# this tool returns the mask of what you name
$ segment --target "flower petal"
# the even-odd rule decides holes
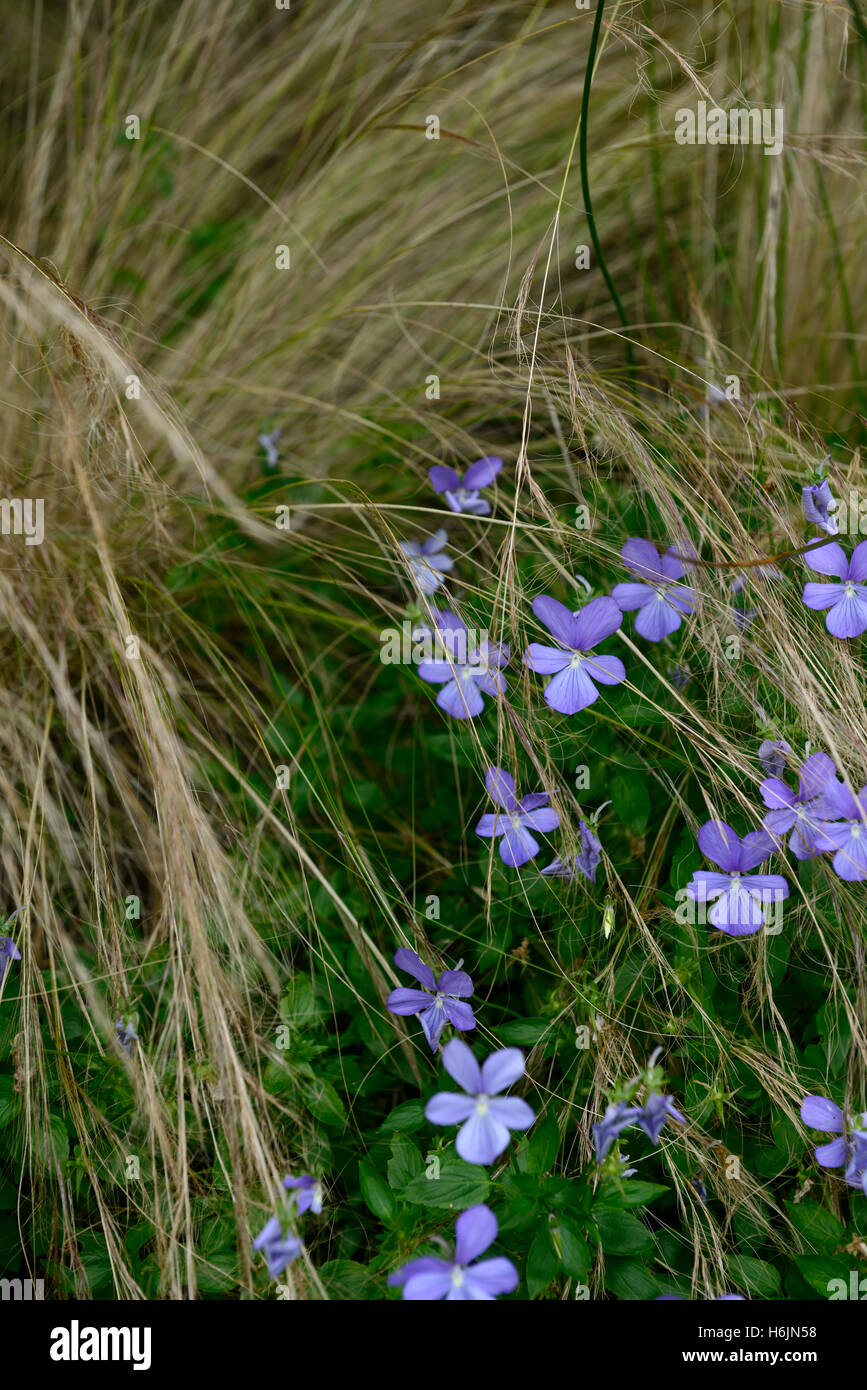
[[[463,1211],[458,1217],[455,1224],[456,1241],[455,1248],[455,1262],[463,1266],[469,1263],[487,1250],[497,1237],[498,1223],[494,1214],[485,1204],[479,1204]]]
[[[565,646],[574,649],[577,626],[577,621],[573,613],[561,603],[549,596],[542,595],[536,598],[532,604],[533,613],[555,638]]]
[[[831,542],[815,548],[811,548],[804,553],[804,560],[809,567],[818,573],[835,576],[844,580],[849,574],[849,564],[845,552],[840,544],[836,542]]]
[[[474,991],[473,983],[471,977],[464,971],[455,970],[453,971],[443,971],[436,982],[436,990],[440,993],[457,997],[470,997]]]
[[[844,1128],[844,1117],[841,1108],[828,1098],[817,1095],[807,1095],[801,1104],[800,1115],[801,1119],[805,1125],[823,1132],[836,1133],[842,1133]]]
[[[534,858],[540,849],[538,843],[534,838],[523,826],[514,827],[510,825],[501,838],[499,846],[499,854],[503,863],[510,867],[519,868]]]
[[[495,1120],[489,1112],[483,1114],[476,1108],[472,1116],[459,1130],[456,1140],[456,1151],[468,1163],[487,1164],[492,1163],[506,1148],[510,1141],[510,1134],[508,1129]]]
[[[606,685],[613,685],[618,684],[625,680],[626,672],[622,662],[617,656],[601,654],[586,657],[584,666],[590,678],[595,682]]]
[[[433,465],[428,472],[429,480],[436,493],[440,493],[450,490],[455,491],[460,485],[460,477],[456,471],[444,465]]]
[[[425,1107],[425,1117],[433,1123],[440,1125],[462,1124],[475,1112],[476,1102],[471,1096],[450,1092],[439,1092],[432,1097]]]
[[[430,1007],[432,1003],[431,994],[410,988],[399,988],[392,991],[386,1001],[386,1007],[392,1012],[400,1016],[409,1016]]]
[[[541,674],[554,674],[569,666],[571,659],[571,653],[560,648],[555,648],[531,642],[522,658],[524,664],[530,669]]]
[[[517,1270],[510,1260],[504,1257],[496,1257],[474,1265],[464,1273],[465,1284],[473,1289],[475,1298],[494,1298],[499,1294],[508,1294],[518,1287],[519,1277]]]
[[[480,1068],[470,1048],[459,1039],[454,1039],[447,1044],[442,1053],[443,1065],[450,1076],[470,1095],[477,1095],[482,1089]]]
[[[631,611],[642,607],[655,599],[657,591],[651,585],[636,583],[619,583],[612,590],[611,597],[622,611]]]
[[[581,651],[589,651],[616,631],[622,625],[623,615],[616,602],[611,597],[603,596],[592,600],[579,611],[577,618],[577,634],[576,648]]]
[[[508,1088],[524,1074],[524,1056],[519,1048],[504,1048],[490,1055],[483,1064],[481,1070],[481,1083],[478,1089],[488,1095],[494,1095]]]
[[[657,549],[646,540],[631,537],[622,547],[621,556],[629,568],[643,577],[656,580],[663,576],[662,564]]]
[[[501,1124],[510,1130],[520,1130],[528,1128],[535,1121],[535,1113],[526,1101],[518,1097],[505,1097],[495,1096],[488,1103],[489,1113]]]
[[[398,968],[411,975],[430,990],[435,990],[435,978],[430,967],[423,962],[415,952],[407,948],[401,947],[395,953],[393,959]]]
[[[741,841],[730,826],[719,820],[709,820],[699,830],[697,838],[698,845],[704,856],[723,870],[729,872],[737,872],[740,864]]]
[[[653,601],[640,609],[635,620],[635,631],[641,636],[650,641],[660,641],[678,629],[682,623],[682,615],[667,599],[662,593],[657,593]]]
[[[502,459],[495,456],[486,456],[479,459],[468,467],[463,478],[463,487],[467,490],[473,490],[489,486],[494,480],[502,467]]]
[[[485,781],[487,793],[497,806],[512,813],[519,807],[515,791],[515,783],[513,777],[501,768],[490,767],[487,771]]]
[[[543,697],[550,708],[568,715],[577,713],[591,704],[598,698],[599,691],[586,671],[583,664],[576,666],[569,665],[550,680],[544,688]]]

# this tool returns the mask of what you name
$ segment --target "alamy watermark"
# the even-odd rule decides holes
[[[0,498],[0,532],[3,536],[24,534],[26,545],[41,545],[44,539],[44,499]]]
[[[764,146],[764,155],[780,155],[784,146],[784,107],[765,108],[749,107],[725,109],[700,100],[695,111],[690,108],[679,108],[675,114],[676,123],[675,139],[678,144],[720,145],[727,144],[740,145],[751,144]]]
[[[398,627],[383,629],[380,634],[380,659],[383,664],[417,665],[424,662],[447,661],[457,667],[481,666],[486,664],[489,647],[489,631],[462,628],[450,629],[432,628],[424,624],[406,620]]]

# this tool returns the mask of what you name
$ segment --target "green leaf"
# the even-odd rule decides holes
[[[544,1020],[526,1020],[503,1025],[498,1030],[499,1040],[509,1045],[524,1046],[533,1046],[539,1042],[547,1035],[551,1033],[551,1022]]]
[[[526,1158],[526,1170],[531,1173],[542,1174],[547,1172],[556,1160],[560,1144],[560,1136],[557,1121],[552,1115],[535,1125],[529,1140]]]
[[[387,1224],[392,1221],[396,1213],[396,1205],[394,1197],[386,1181],[365,1161],[361,1161],[358,1165],[360,1188],[365,1202],[374,1215]]]
[[[781,1283],[780,1273],[775,1267],[765,1261],[747,1256],[733,1255],[728,1258],[727,1264],[729,1271],[738,1284],[747,1288],[750,1292],[765,1298],[773,1299],[779,1294]]]
[[[625,1179],[622,1192],[611,1186],[606,1186],[598,1200],[600,1207],[624,1208],[647,1205],[671,1189],[666,1185]]]
[[[447,1155],[440,1159],[439,1176],[428,1177],[426,1171],[412,1180],[405,1189],[403,1195],[409,1202],[437,1209],[459,1211],[485,1201],[489,1191],[489,1179],[484,1168],[468,1164],[455,1156]]]
[[[658,1280],[642,1265],[631,1261],[611,1260],[606,1262],[605,1271],[605,1287],[620,1299],[630,1301],[653,1300],[659,1292]]]
[[[592,1263],[592,1253],[583,1232],[570,1220],[562,1220],[559,1225],[558,1232],[562,1252],[561,1259],[562,1267],[569,1275],[583,1283],[589,1274]]]
[[[599,1232],[601,1242],[606,1255],[648,1254],[653,1248],[653,1240],[649,1232],[638,1218],[630,1213],[613,1207],[601,1206],[597,1203],[593,1209],[593,1216]]]
[[[331,1298],[340,1301],[367,1300],[381,1296],[378,1283],[370,1274],[366,1266],[348,1259],[335,1259],[322,1265],[319,1274]]]
[[[831,1253],[843,1242],[844,1228],[841,1222],[831,1213],[812,1201],[805,1200],[799,1203],[786,1202],[786,1208],[792,1223],[813,1250],[820,1253]]]
[[[848,1298],[850,1294],[850,1261],[839,1258],[835,1259],[821,1255],[800,1255],[794,1257],[794,1264],[806,1283],[823,1298]],[[830,1287],[835,1280],[843,1280],[843,1288],[834,1289]]]
[[[530,1298],[535,1298],[549,1286],[557,1275],[559,1268],[559,1260],[551,1238],[550,1230],[546,1221],[539,1227],[531,1244],[526,1263],[526,1282]]]
[[[379,1132],[386,1136],[397,1132],[412,1133],[418,1130],[426,1123],[423,1102],[413,1100],[404,1103],[396,1107],[379,1127]]]
[[[645,779],[639,774],[618,774],[611,778],[609,785],[610,796],[619,817],[635,835],[640,836],[645,832],[650,814],[651,805]]]
[[[387,1165],[387,1174],[389,1186],[396,1191],[402,1191],[411,1180],[423,1172],[424,1164],[421,1153],[413,1141],[403,1134],[394,1134],[391,1143],[391,1156]]]
[[[314,1116],[325,1124],[344,1128],[346,1124],[346,1112],[341,1100],[331,1083],[320,1077],[311,1077],[303,1088],[303,1096],[306,1106]]]

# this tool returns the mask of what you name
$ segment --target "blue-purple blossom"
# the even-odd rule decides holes
[[[433,594],[442,585],[443,574],[453,569],[454,559],[443,553],[448,537],[445,530],[440,529],[423,542],[414,541],[402,542],[399,547],[406,560],[410,576],[422,595],[427,596]]]
[[[822,801],[827,820],[821,820],[815,832],[815,842],[818,852],[834,852],[833,867],[839,878],[848,881],[859,881],[867,879],[867,785],[862,787],[856,797],[848,786],[836,780],[827,784],[823,791]]]
[[[832,514],[838,505],[831,492],[829,480],[825,479],[818,483],[802,488],[802,506],[807,522],[818,526],[829,535],[837,535],[839,530],[838,520]]]
[[[770,810],[761,824],[778,844],[790,830],[789,848],[798,860],[814,858],[819,852],[817,837],[819,822],[836,818],[835,802],[824,793],[829,792],[833,798],[833,787],[838,786],[836,768],[831,758],[825,753],[814,753],[805,760],[798,772],[798,789],[797,793],[776,775],[763,780],[760,790],[765,805]]]
[[[401,1016],[419,1015],[419,1020],[432,1051],[437,1050],[442,1032],[448,1022],[462,1032],[475,1029],[476,1023],[471,1006],[463,1001],[473,995],[473,983],[468,974],[460,970],[442,972],[437,981],[429,967],[414,951],[399,947],[394,956],[394,963],[421,983],[422,990],[405,987],[393,989],[386,1002],[389,1011]]]
[[[274,1215],[266,1224],[253,1243],[253,1248],[258,1251],[262,1251],[266,1258],[269,1277],[275,1279],[296,1259],[301,1250],[301,1240],[290,1232],[284,1235],[280,1221]]]
[[[815,1160],[822,1166],[828,1168],[845,1167],[844,1178],[851,1186],[860,1187],[867,1196],[867,1113],[847,1119],[840,1107],[826,1097],[809,1094],[802,1103],[800,1112],[802,1121],[809,1127],[838,1136],[828,1143],[818,1146],[814,1151]]]
[[[697,871],[686,889],[687,894],[700,904],[713,903],[708,914],[708,923],[730,935],[741,936],[757,932],[765,922],[763,908],[789,897],[789,887],[785,879],[778,875],[749,874],[750,870],[767,859],[775,847],[767,831],[750,832],[741,840],[725,822],[713,820],[705,823],[698,832],[698,845],[705,857],[717,865],[722,872]]]
[[[479,496],[479,490],[492,484],[502,466],[502,458],[490,456],[481,458],[469,466],[462,478],[455,470],[443,465],[435,465],[429,469],[429,479],[437,494],[443,494],[448,505],[453,512],[480,515],[489,515],[491,510],[490,502]]]
[[[579,872],[594,883],[598,866],[601,860],[601,842],[587,823],[582,819],[579,824],[580,845],[573,856],[565,858],[558,857],[542,870],[542,874],[563,878],[572,882]]]
[[[518,1285],[519,1277],[514,1265],[506,1257],[496,1257],[478,1262],[478,1256],[484,1253],[497,1237],[498,1227],[497,1219],[487,1206],[482,1204],[467,1209],[458,1216],[455,1225],[455,1250],[453,1262],[434,1257],[423,1257],[409,1262],[388,1277],[389,1286],[403,1288],[403,1299],[411,1301],[493,1301],[498,1295],[512,1292]]]
[[[486,790],[499,809],[496,813],[484,813],[475,827],[476,834],[482,837],[499,837],[499,856],[508,867],[519,868],[537,855],[540,847],[531,831],[547,834],[559,827],[559,816],[548,804],[549,793],[535,793],[527,795],[519,801],[516,795],[514,779],[502,769],[491,767],[486,774]]]
[[[830,634],[841,639],[857,636],[867,629],[867,589],[864,582],[867,578],[867,539],[855,547],[849,560],[840,543],[832,542],[806,552],[804,558],[808,566],[819,573],[837,578],[841,583],[827,583],[807,582],[804,587],[803,603],[812,610],[827,610],[825,624]]]
[[[666,1120],[670,1118],[681,1124],[686,1124],[686,1119],[675,1107],[671,1098],[661,1094],[655,1093],[650,1095],[634,1116],[633,1122],[643,1129],[654,1145],[658,1144],[661,1132]]]
[[[632,538],[623,545],[621,553],[626,565],[641,581],[622,583],[615,586],[610,595],[622,612],[636,610],[635,631],[649,641],[659,641],[680,628],[684,615],[694,611],[698,596],[693,588],[679,583],[685,572],[685,563],[678,557],[675,547],[670,547],[661,558],[655,546],[646,540]]]
[[[504,695],[507,685],[500,669],[508,664],[510,654],[508,646],[485,641],[477,648],[467,651],[467,628],[455,614],[447,610],[436,615],[436,622],[447,656],[421,662],[418,668],[419,676],[426,682],[443,685],[436,699],[437,706],[456,719],[473,718],[482,712],[484,707],[483,692],[492,697]]]
[[[117,1038],[120,1045],[128,1056],[132,1057],[132,1042],[140,1040],[132,1022],[118,1018],[115,1024]]]
[[[490,1055],[480,1067],[469,1047],[459,1039],[452,1039],[442,1050],[442,1060],[447,1071],[466,1093],[439,1092],[426,1105],[425,1116],[434,1124],[461,1124],[456,1140],[457,1153],[468,1163],[490,1164],[507,1148],[511,1130],[525,1130],[535,1119],[534,1112],[525,1101],[517,1097],[505,1097],[500,1094],[524,1075],[524,1056],[518,1048],[504,1048]]]
[[[557,648],[531,642],[522,660],[533,671],[553,677],[544,688],[544,698],[549,707],[566,714],[577,713],[595,701],[599,694],[596,684],[615,685],[625,680],[625,667],[616,656],[590,654],[593,648],[615,632],[622,624],[622,613],[612,598],[602,597],[591,600],[584,608],[573,612],[549,596],[538,596],[532,604],[533,612],[558,643]]]
[[[296,1191],[296,1210],[299,1216],[310,1209],[315,1215],[321,1214],[323,1202],[323,1186],[321,1181],[310,1174],[303,1174],[296,1177],[286,1176],[283,1181],[284,1189]]]
[[[278,445],[283,432],[281,428],[277,428],[269,433],[262,433],[257,436],[257,441],[265,453],[267,467],[275,468],[279,462],[279,456]]]
[[[13,961],[20,960],[21,955],[12,938],[5,936],[0,936],[0,984],[2,982],[7,970]]]
[[[764,740],[758,749],[758,755],[761,766],[767,777],[781,778],[787,766],[786,755],[792,752],[791,746],[785,741]]]
[[[597,1163],[601,1165],[613,1144],[623,1130],[634,1122],[639,1112],[637,1107],[623,1101],[608,1106],[602,1120],[591,1127],[595,1143]]]

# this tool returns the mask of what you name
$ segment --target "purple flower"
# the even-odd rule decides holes
[[[832,542],[806,552],[804,558],[809,567],[821,574],[833,576],[841,580],[840,584],[807,582],[804,587],[803,602],[811,610],[827,609],[825,624],[828,631],[837,638],[851,638],[867,630],[867,588],[863,582],[867,577],[867,539],[856,546],[849,561],[840,543]]]
[[[459,970],[442,972],[436,982],[432,971],[414,951],[399,947],[394,956],[394,963],[422,983],[422,990],[403,987],[393,990],[386,1001],[387,1008],[394,1013],[403,1016],[418,1014],[425,1035],[433,1052],[437,1050],[442,1032],[448,1022],[461,1031],[474,1029],[476,1024],[472,1008],[461,1000],[473,995],[473,983],[468,974]]]
[[[430,683],[444,685],[436,700],[438,706],[454,718],[472,718],[481,713],[484,707],[482,692],[494,697],[504,694],[507,686],[499,670],[508,664],[510,654],[508,646],[483,642],[479,648],[467,652],[467,628],[456,615],[448,610],[437,615],[436,624],[444,639],[447,656],[420,663],[418,669],[421,678]],[[465,659],[460,665],[460,657]]]
[[[686,890],[687,894],[701,904],[714,901],[707,918],[711,924],[729,935],[740,936],[757,932],[764,923],[763,907],[772,901],[776,904],[789,896],[789,888],[785,879],[778,875],[749,874],[749,870],[768,858],[775,847],[766,831],[751,832],[741,840],[727,824],[714,820],[705,823],[698,832],[698,844],[704,856],[724,872],[697,871]]]
[[[621,1131],[633,1123],[639,1112],[638,1107],[630,1106],[625,1100],[608,1106],[602,1121],[592,1126],[598,1164],[602,1163]]]
[[[257,441],[265,453],[267,466],[274,469],[279,462],[279,454],[278,445],[283,432],[280,427],[268,433],[262,433],[257,436]]]
[[[838,785],[835,764],[826,753],[814,753],[805,760],[798,773],[798,792],[796,793],[776,775],[763,780],[760,790],[765,806],[771,809],[762,822],[763,828],[778,842],[790,830],[789,848],[798,860],[810,859],[818,855],[817,835],[818,825],[821,820],[834,818],[835,807],[824,794],[831,784]]]
[[[646,1133],[654,1145],[658,1144],[660,1135],[666,1120],[670,1118],[685,1125],[686,1119],[675,1107],[670,1097],[659,1094],[651,1094],[635,1115],[634,1120]]]
[[[814,1149],[815,1160],[822,1166],[829,1168],[845,1167],[844,1178],[851,1186],[860,1186],[867,1196],[867,1112],[848,1123],[841,1108],[825,1096],[808,1095],[801,1104],[801,1120],[809,1127],[838,1136],[830,1142]]]
[[[299,1216],[309,1209],[316,1215],[321,1215],[323,1200],[323,1187],[321,1181],[309,1174],[303,1174],[297,1177],[288,1176],[283,1179],[283,1186],[288,1190],[297,1189],[296,1209]]]
[[[289,1232],[284,1236],[281,1224],[275,1215],[268,1221],[253,1243],[253,1249],[262,1251],[266,1258],[269,1277],[275,1279],[297,1258],[301,1249],[301,1240]]]
[[[490,502],[478,495],[480,489],[491,485],[503,465],[501,458],[491,456],[481,458],[469,466],[462,478],[454,469],[441,465],[435,465],[429,469],[429,479],[437,494],[444,494],[446,502],[452,511],[483,515],[491,514]]]
[[[786,768],[786,755],[792,752],[790,745],[784,741],[778,741],[764,740],[758,750],[759,761],[767,777],[781,777]]]
[[[520,1049],[504,1048],[490,1055],[480,1067],[470,1049],[461,1039],[453,1039],[442,1050],[443,1063],[450,1076],[464,1089],[465,1095],[449,1092],[439,1092],[426,1104],[425,1115],[433,1124],[461,1124],[456,1141],[457,1152],[467,1163],[490,1164],[508,1147],[511,1130],[525,1129],[535,1120],[534,1112],[524,1100],[516,1097],[502,1097],[500,1093],[524,1075],[524,1058]]]
[[[837,509],[837,503],[831,493],[829,480],[824,478],[821,482],[802,488],[802,506],[807,522],[818,526],[830,535],[836,535],[839,530],[837,519],[830,513]]]
[[[410,541],[401,543],[399,548],[406,559],[411,578],[423,595],[430,596],[441,586],[443,573],[450,571],[454,564],[453,558],[442,553],[447,541],[447,532],[441,528],[424,542]]]
[[[579,824],[580,846],[576,854],[570,859],[555,858],[553,862],[542,870],[542,874],[573,880],[579,872],[594,883],[598,866],[601,860],[601,842],[585,821],[581,820]]]
[[[477,835],[484,837],[500,837],[499,856],[507,866],[518,868],[534,858],[539,851],[539,845],[530,831],[548,833],[559,827],[559,818],[556,812],[545,804],[549,801],[549,793],[535,793],[527,795],[519,802],[516,796],[514,779],[502,769],[490,767],[486,774],[486,788],[490,797],[499,808],[498,812],[483,814],[475,828]]]
[[[140,1039],[131,1021],[125,1021],[118,1017],[115,1026],[117,1038],[120,1045],[129,1057],[132,1057],[132,1042]]]
[[[840,878],[847,881],[859,881],[867,879],[867,785],[863,786],[856,798],[847,786],[836,780],[825,785],[822,800],[828,819],[820,822],[815,833],[816,849],[820,852],[834,851],[833,868]],[[837,818],[844,818],[840,824],[830,823]]]
[[[649,641],[659,641],[680,628],[684,615],[694,611],[698,595],[693,588],[677,583],[685,574],[685,566],[672,546],[661,558],[655,547],[646,540],[631,538],[622,548],[621,554],[626,564],[643,582],[618,583],[612,591],[611,597],[622,611],[639,610],[635,622],[635,631]]]
[[[1,984],[12,961],[21,960],[21,955],[12,938],[4,936],[0,936],[0,982]]]
[[[453,1263],[434,1257],[424,1257],[411,1261],[388,1277],[389,1286],[403,1286],[403,1299],[415,1301],[493,1301],[498,1295],[512,1292],[518,1285],[519,1277],[514,1265],[504,1257],[496,1257],[472,1264],[496,1240],[498,1225],[496,1218],[486,1205],[481,1204],[467,1209],[458,1216],[455,1226],[455,1255]]]
[[[532,603],[533,612],[560,645],[553,647],[531,643],[522,660],[531,670],[554,677],[544,688],[544,698],[549,707],[566,714],[577,713],[595,701],[600,693],[593,681],[608,685],[620,684],[625,678],[625,668],[617,656],[589,655],[590,651],[620,627],[623,616],[614,600],[605,596],[593,599],[582,609],[574,613],[550,596],[539,596]]]

